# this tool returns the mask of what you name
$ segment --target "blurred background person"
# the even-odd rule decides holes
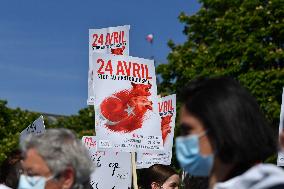
[[[200,79],[191,82],[183,92],[183,104],[181,109],[180,126],[182,136],[176,138],[176,150],[177,158],[182,168],[191,175],[198,176],[209,176],[209,188],[220,189],[269,189],[284,188],[284,171],[276,166],[271,164],[262,164],[267,158],[277,152],[277,143],[271,129],[263,116],[255,99],[239,83],[232,79],[228,78],[214,78],[210,79]]]
[[[197,177],[190,175],[188,173],[184,175],[186,176],[182,179],[182,181],[181,188],[184,189],[208,189],[208,177]]]
[[[178,173],[171,167],[167,165],[156,164],[146,169],[143,169],[141,177],[140,186],[144,189],[178,189],[180,184],[180,179]]]
[[[280,148],[284,153],[284,131],[283,129],[282,134],[281,132],[279,139],[280,137]]]
[[[37,189],[79,189],[88,188],[89,184],[90,175],[92,171],[92,164],[87,151],[79,139],[78,140],[72,131],[62,128],[60,129],[47,129],[45,133],[41,135],[28,137],[21,146],[21,149],[23,153],[23,161],[22,166],[23,170],[23,174],[21,174],[18,189],[28,189],[32,188]]]
[[[0,169],[0,189],[11,188],[17,188],[20,175],[21,167],[21,151],[17,149],[15,150],[13,150],[3,162]]]

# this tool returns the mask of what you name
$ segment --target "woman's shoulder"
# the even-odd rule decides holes
[[[280,185],[273,186],[269,188],[266,189],[284,189],[284,184],[280,184]]]
[[[231,189],[235,188],[242,189],[261,189],[259,188],[266,189],[284,189],[284,170],[272,164],[259,164],[254,166],[241,175],[233,178],[229,180],[222,183],[217,183],[214,187],[214,189]]]
[[[2,184],[0,184],[0,189],[12,189]]]

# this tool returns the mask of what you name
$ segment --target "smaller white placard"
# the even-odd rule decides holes
[[[132,172],[131,165],[131,153],[123,152],[117,152],[107,151],[103,152],[97,151],[97,140],[95,136],[84,136],[82,139],[83,144],[88,148],[90,156],[94,164],[94,170],[91,176],[90,183],[94,189],[130,189],[131,187]]]
[[[38,135],[44,133],[45,131],[44,119],[42,115],[31,124],[20,133],[20,143],[22,143],[27,136],[31,134],[36,135]]]

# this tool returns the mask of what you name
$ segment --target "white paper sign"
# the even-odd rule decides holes
[[[282,99],[281,110],[280,117],[279,132],[279,134],[284,131],[284,125],[283,127],[284,117],[284,103],[283,105],[284,101],[284,90],[283,88]],[[280,166],[284,166],[284,151],[282,150],[283,151],[279,151],[277,161],[277,165]]]
[[[104,152],[100,152],[96,150],[96,136],[84,136],[82,139],[83,144],[89,149],[89,153],[92,160],[94,164],[94,171],[91,176],[90,183],[94,189],[130,189],[131,187],[132,172],[131,165],[131,154],[124,152],[110,152],[112,151]]]
[[[95,127],[98,140],[98,146],[100,150],[112,149],[129,152],[134,151],[150,151],[163,149],[161,129],[160,128],[160,117],[158,111],[158,104],[156,80],[155,72],[154,61],[135,57],[117,56],[106,54],[93,53],[94,73],[94,88],[96,96],[95,103]]]
[[[25,129],[20,133],[20,143],[22,143],[25,138],[30,134],[38,135],[43,133],[45,132],[45,128],[43,116],[42,115],[37,119]]]
[[[129,24],[124,26],[111,27],[99,29],[89,29],[89,63],[88,84],[88,97],[87,104],[89,105],[93,105],[94,103],[94,92],[92,86],[93,88],[93,76],[92,61],[91,57],[93,52],[100,53],[105,53],[119,55],[129,55],[129,32],[130,28]]]
[[[164,146],[164,151],[161,153],[137,153],[137,168],[139,169],[144,168],[148,168],[152,165],[157,164],[171,165],[172,152],[174,133],[175,126],[176,112],[176,95],[174,94],[159,99],[158,108],[159,106],[159,113],[161,117],[161,122],[160,126],[161,126],[163,142]]]

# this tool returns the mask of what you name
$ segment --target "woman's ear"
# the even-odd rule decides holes
[[[151,189],[160,189],[160,185],[158,183],[154,182],[152,182],[151,185]]]
[[[63,172],[63,173],[61,177],[62,181],[62,189],[71,189],[74,183],[75,179],[75,172],[73,168],[69,167]]]

